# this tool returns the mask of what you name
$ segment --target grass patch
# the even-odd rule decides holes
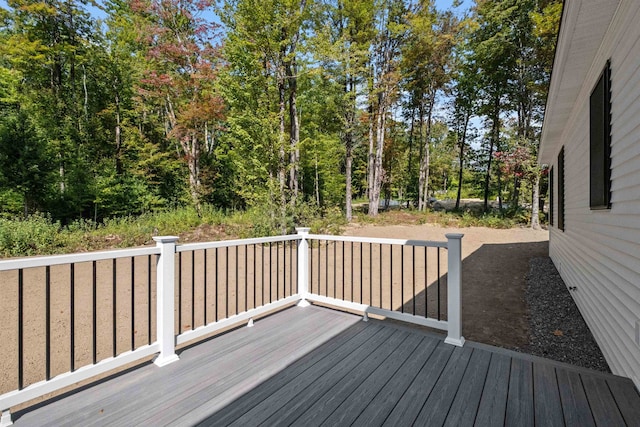
[[[58,222],[54,222],[48,217],[41,215],[34,215],[25,220],[16,221],[4,218],[0,218],[0,253],[3,257],[37,255],[65,252],[67,247],[72,244],[71,234],[62,228]]]
[[[227,212],[215,209],[210,206],[203,206],[199,215],[195,208],[186,207],[134,216],[127,216],[108,219],[99,224],[85,219],[75,221],[65,226],[44,215],[36,214],[24,219],[12,219],[0,218],[0,257],[12,257],[69,253],[130,247],[155,244],[152,236],[163,235],[175,235],[180,237],[179,243],[209,241],[277,235],[282,233],[282,226],[273,213],[263,209],[253,209],[245,211]],[[288,214],[285,220],[284,233],[295,233],[295,224],[311,227],[313,233],[339,234],[346,222],[340,209],[321,211],[311,207],[306,207],[293,214]]]
[[[122,248],[154,244],[153,235],[178,235],[181,243],[267,236],[285,233],[295,233],[295,226],[309,226],[312,233],[341,234],[343,227],[347,225],[342,211],[338,207],[322,211],[311,205],[300,205],[292,212],[287,212],[284,219],[276,214],[273,209],[257,208],[244,211],[226,212],[204,205],[199,214],[192,206],[134,216],[130,216],[108,219],[98,224],[88,220],[78,220],[65,226],[44,215],[36,214],[25,219],[15,220],[0,218],[0,257],[9,257],[56,254]],[[416,210],[394,209],[372,217],[360,212],[355,214],[354,221],[361,224],[382,225],[409,225],[436,224],[446,227],[471,227],[508,228],[527,225],[529,218],[526,212],[519,211],[507,214],[495,210],[487,214],[477,209],[466,209],[462,211],[432,211],[420,212]]]
[[[378,225],[382,226],[389,225],[411,225],[436,224],[445,227],[484,227],[500,229],[506,229],[521,226],[526,226],[528,223],[528,217],[519,214],[510,216],[495,210],[488,213],[471,209],[456,211],[434,211],[430,210],[422,212],[415,210],[399,210],[395,209],[379,213],[377,217],[371,217],[364,213],[355,213],[355,222],[362,224]]]

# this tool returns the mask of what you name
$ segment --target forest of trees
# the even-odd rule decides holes
[[[65,223],[80,218],[95,220],[187,205],[199,208],[204,204],[225,210],[260,209],[284,230],[294,224],[303,209],[340,209],[350,221],[354,202],[367,202],[370,216],[391,199],[420,210],[428,209],[431,198],[483,197],[485,211],[496,198],[503,207],[529,206],[533,209],[532,222],[536,226],[538,191],[544,192],[544,170],[537,165],[537,151],[561,8],[561,0],[476,0],[467,11],[454,0],[451,10],[437,10],[433,0],[106,0],[97,4],[90,0],[8,0],[0,9],[0,215],[15,218],[41,212]]]

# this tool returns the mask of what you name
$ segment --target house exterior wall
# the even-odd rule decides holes
[[[640,388],[640,260],[640,1],[626,0],[621,2],[607,30],[584,81],[575,83],[581,85],[577,99],[562,133],[560,144],[555,148],[554,173],[557,173],[557,155],[563,145],[565,150],[564,200],[565,212],[565,231],[558,230],[557,221],[559,198],[555,197],[553,210],[555,227],[550,227],[550,255],[567,286],[575,289],[571,293],[614,373],[628,377]],[[589,96],[609,58],[611,63],[611,210],[591,210],[589,206],[590,183],[589,158]],[[558,195],[559,179],[556,175],[554,182],[554,194]]]

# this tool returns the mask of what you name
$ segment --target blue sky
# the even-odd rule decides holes
[[[441,10],[445,10],[451,7],[453,0],[437,0],[435,1],[436,7],[437,9]],[[473,0],[463,0],[461,3],[460,7],[454,10],[461,12],[468,8],[473,4]]]
[[[451,7],[454,0],[435,0],[436,7],[440,10],[445,10]],[[463,0],[461,6],[456,9],[457,12],[462,12],[466,9],[472,4],[473,4],[473,0]],[[89,11],[97,17],[103,18],[106,16],[99,9],[92,7],[88,7]],[[0,0],[0,7],[6,7],[6,0]]]

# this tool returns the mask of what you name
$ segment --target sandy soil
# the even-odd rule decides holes
[[[527,307],[524,298],[529,259],[548,255],[548,232],[522,228],[503,230],[480,228],[453,229],[430,225],[362,226],[348,227],[344,234],[357,236],[446,241],[445,234],[451,232],[463,233],[463,334],[467,339],[510,348],[521,348],[528,343]],[[423,249],[401,251],[398,247],[391,253],[388,247],[330,244],[323,243],[312,250],[312,291],[368,304],[425,314],[425,305],[430,316],[437,317],[437,299],[441,300],[441,314],[446,320],[446,253],[440,259],[441,292],[437,290],[437,252],[431,247],[426,255],[429,261],[425,263]],[[209,307],[206,315],[209,322],[253,307],[291,292],[291,282],[295,283],[295,250],[272,247],[247,248],[207,252],[207,296],[204,295],[204,252],[184,253],[182,261],[182,307],[180,325],[176,320],[176,330],[187,330],[205,323],[204,306]],[[101,360],[125,351],[142,346],[155,338],[155,286],[148,285],[155,282],[154,267],[149,272],[149,258],[141,257],[134,260],[135,278],[132,285],[132,262],[130,258],[118,260],[115,265],[110,261],[96,262],[96,359]],[[76,368],[91,363],[93,356],[93,263],[81,263],[74,266],[74,342],[75,352],[71,355],[70,266],[55,266],[50,269],[51,376],[68,371],[72,358]],[[45,268],[24,270],[24,319],[24,385],[44,379],[46,318],[45,291]],[[15,389],[17,382],[17,272],[2,272],[0,276],[0,343],[0,394]],[[253,279],[270,284],[254,296]],[[220,267],[216,276],[216,256]],[[192,292],[196,302],[192,310]],[[418,259],[413,267],[411,258]]]

